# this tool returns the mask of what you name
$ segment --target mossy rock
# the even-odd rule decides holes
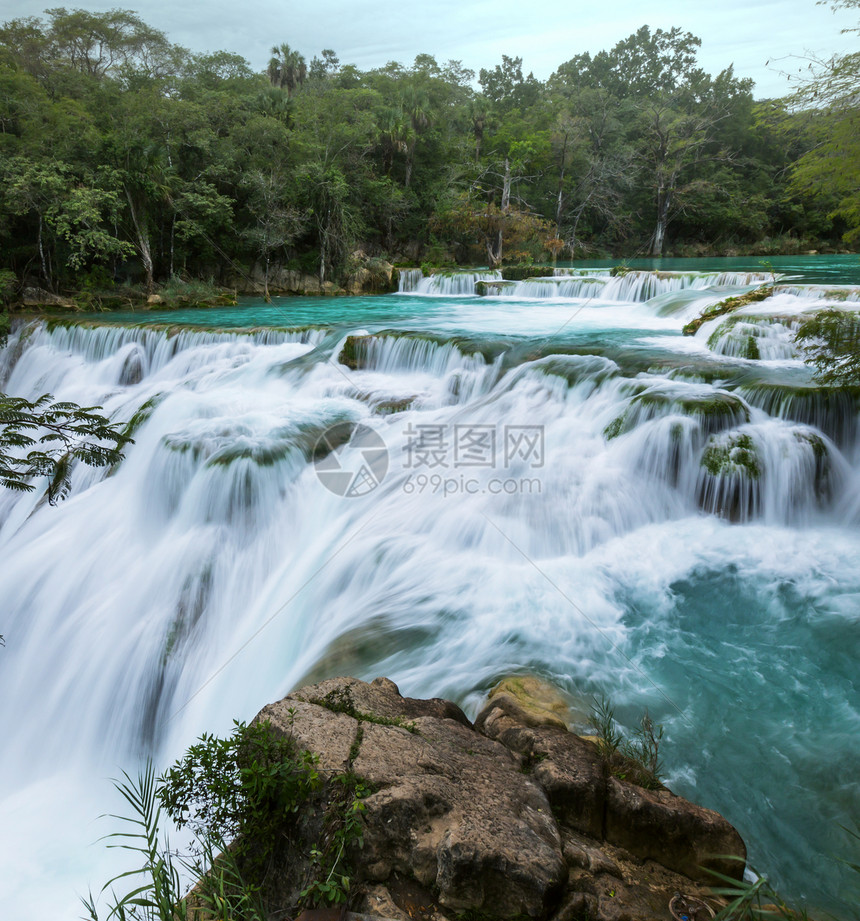
[[[795,430],[794,437],[799,443],[804,444],[811,448],[814,459],[813,487],[816,499],[820,505],[825,505],[832,499],[834,492],[834,468],[830,448],[822,437],[814,431]]]
[[[741,387],[740,392],[749,403],[776,417],[811,426],[818,429],[840,446],[851,445],[856,437],[860,407],[860,388],[828,387],[759,382]]]
[[[725,314],[732,312],[750,304],[765,300],[773,295],[774,289],[771,284],[765,284],[742,295],[727,298],[707,308],[696,318],[685,325],[682,331],[684,335],[694,335],[707,322]]]
[[[761,462],[756,445],[750,435],[743,433],[733,433],[726,437],[718,437],[712,438],[704,451],[700,462],[702,467],[713,477],[741,476],[750,480],[759,480],[762,474]]]
[[[699,393],[650,388],[635,395],[624,412],[610,422],[604,430],[604,436],[610,440],[654,418],[672,414],[678,414],[698,419],[703,434],[710,435],[749,421],[749,411],[739,396],[723,391],[712,391]]]
[[[553,276],[554,270],[552,266],[520,265],[511,265],[502,267],[502,279],[510,281],[520,281],[531,278]]]
[[[524,369],[538,371],[545,375],[559,377],[565,380],[571,386],[587,381],[597,386],[618,375],[618,366],[611,360],[600,356],[551,354],[545,357],[536,358],[524,364]]]
[[[413,405],[415,401],[415,396],[397,400],[387,400],[376,403],[373,407],[373,413],[380,415],[391,415],[409,410]]]
[[[748,521],[756,515],[761,499],[760,482],[763,476],[763,464],[756,445],[752,437],[747,433],[733,432],[712,436],[700,459],[703,474],[698,485],[698,503],[703,510],[734,522]]]
[[[570,704],[557,687],[538,677],[529,675],[506,676],[492,688],[487,696],[487,702],[484,709],[491,707],[500,707],[526,725],[533,726],[551,726],[567,730],[571,718]]]
[[[338,362],[352,370],[357,370],[363,367],[364,359],[362,355],[362,343],[366,343],[372,337],[368,336],[348,336],[338,356]]]
[[[493,280],[482,280],[477,282],[476,281],[475,292],[478,296],[500,296],[504,290],[513,286],[516,282]]]

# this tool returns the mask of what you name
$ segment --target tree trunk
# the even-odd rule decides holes
[[[170,239],[170,263],[169,274],[172,279],[175,273],[174,266],[175,244],[175,226],[176,216],[174,212],[171,220]]]
[[[504,227],[506,217],[510,210],[511,177],[509,160],[506,158],[500,211],[498,219],[497,229],[493,230],[491,209],[493,196],[488,197],[487,216],[487,249],[489,268],[495,268],[501,265],[503,255]]]
[[[652,239],[651,256],[657,257],[662,256],[670,210],[673,198],[674,188],[674,177],[670,177],[668,180],[661,176],[658,183],[657,194],[657,221]]]
[[[51,288],[51,281],[49,277],[43,245],[42,228],[43,225],[41,212],[38,216],[38,246],[40,257],[43,277],[49,288]]]
[[[408,146],[407,156],[405,178],[404,187],[409,188],[412,174],[414,157],[415,141],[414,141]]]
[[[322,289],[325,279],[325,271],[327,243],[327,228],[322,230],[321,236],[320,249],[319,283]]]
[[[564,201],[563,186],[564,182],[566,150],[569,136],[565,133],[561,157],[557,195],[556,218],[556,237],[561,238],[561,224],[564,208]]]
[[[148,293],[152,293],[154,286],[154,267],[148,235],[144,220],[139,218],[130,190],[126,187],[125,189],[133,225],[137,239],[137,246],[146,276],[146,286]]]

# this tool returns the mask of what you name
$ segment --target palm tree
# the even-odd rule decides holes
[[[414,160],[414,154],[418,136],[428,129],[432,123],[429,114],[430,104],[428,94],[423,90],[408,86],[402,96],[402,106],[405,114],[409,116],[412,132],[408,145],[405,181],[404,185],[407,189],[410,184]]]
[[[293,92],[304,83],[307,75],[307,68],[305,58],[298,51],[292,50],[288,44],[284,43],[279,46],[273,46],[272,55],[267,70],[267,74],[272,85],[282,89],[286,89],[288,98],[292,97]]]

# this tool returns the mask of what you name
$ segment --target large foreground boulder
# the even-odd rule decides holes
[[[382,678],[369,685],[354,679],[338,679],[301,690],[259,714],[319,756],[322,768],[342,771],[349,761],[353,770],[376,790],[366,799],[364,846],[360,854],[360,875],[367,881],[384,882],[397,871],[438,893],[438,904],[456,910],[480,908],[498,918],[544,915],[561,893],[567,874],[560,835],[544,791],[520,770],[520,761],[504,747],[476,733],[459,707],[444,701],[419,701],[402,698],[394,684]]]
[[[448,701],[405,699],[391,681],[381,678],[369,683],[344,677],[302,688],[262,710],[258,717],[318,756],[320,770],[331,777],[348,770],[364,780],[373,792],[363,800],[364,847],[350,855],[353,868],[352,908],[393,918],[452,919],[467,909],[498,920],[523,916],[561,921],[583,917],[608,921],[656,921],[670,918],[668,903],[676,891],[698,898],[706,895],[704,865],[713,854],[733,855],[741,860],[716,862],[715,868],[735,876],[742,874],[745,849],[739,834],[718,814],[694,805],[664,789],[646,790],[614,776],[593,743],[564,728],[562,703],[534,687],[537,704],[528,703],[521,683],[493,695],[473,725],[458,707]]]

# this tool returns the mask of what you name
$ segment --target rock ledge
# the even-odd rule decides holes
[[[364,847],[351,856],[355,870],[354,909],[397,918],[452,919],[467,909],[499,920],[524,916],[559,921],[588,918],[604,921],[669,921],[669,901],[676,892],[701,898],[707,895],[705,866],[739,877],[746,851],[738,832],[717,813],[695,805],[665,790],[646,790],[611,775],[592,743],[566,730],[553,708],[546,708],[546,720],[521,709],[504,693],[491,697],[473,725],[455,704],[438,699],[420,700],[402,697],[394,683],[381,677],[371,683],[343,677],[300,689],[262,710],[257,716],[317,755],[322,771],[337,773],[349,767],[375,791],[364,800]],[[734,855],[742,861],[714,860],[713,855]]]

